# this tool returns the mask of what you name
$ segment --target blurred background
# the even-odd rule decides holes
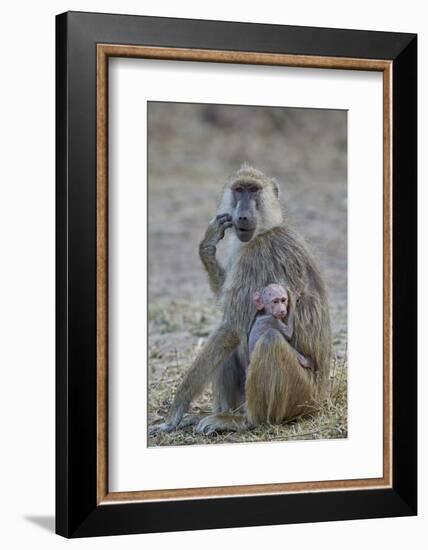
[[[347,302],[347,111],[264,107],[148,102],[149,277],[149,423],[161,418],[169,406],[173,390],[220,316],[198,256],[198,245],[211,218],[215,215],[223,184],[245,161],[278,180],[281,191],[280,198],[287,216],[308,241],[319,262],[328,287],[336,356],[344,366],[346,353]],[[199,402],[209,407],[210,396],[208,391]],[[221,259],[226,244],[222,242],[218,252]]]

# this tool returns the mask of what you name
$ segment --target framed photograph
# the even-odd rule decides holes
[[[56,237],[57,241],[56,410],[56,532],[64,537],[76,537],[415,515],[417,511],[416,193],[416,148],[417,36],[411,34],[70,12],[56,18]]]

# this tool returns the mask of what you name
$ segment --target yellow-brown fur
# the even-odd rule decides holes
[[[268,330],[257,343],[252,355],[246,382],[247,413],[249,421],[252,425],[268,422],[274,424],[306,413],[313,409],[314,402],[317,398],[316,386],[313,379],[308,371],[300,366],[295,351],[277,330]]]

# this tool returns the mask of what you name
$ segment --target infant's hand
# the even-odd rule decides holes
[[[311,358],[307,358],[302,355],[299,352],[298,355],[298,360],[300,365],[305,368],[312,369],[314,368],[314,363]]]

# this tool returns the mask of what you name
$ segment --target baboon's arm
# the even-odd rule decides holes
[[[294,314],[293,310],[290,310],[288,317],[287,323],[282,322],[284,321],[279,320],[277,321],[278,329],[286,338],[289,342],[290,341],[293,335],[294,329]]]
[[[293,310],[290,310],[287,323],[286,324],[281,321],[278,321],[278,328],[281,333],[285,336],[288,341],[290,341],[292,337],[294,329],[294,314]],[[298,359],[299,363],[302,367],[310,369],[314,369],[314,363],[309,357],[307,358],[295,349]]]
[[[210,287],[215,294],[219,294],[223,285],[225,278],[225,271],[216,258],[216,247],[219,241],[223,239],[226,229],[233,226],[230,214],[223,214],[215,217],[209,224],[204,237],[199,246],[199,252],[200,258],[208,274]]]
[[[218,295],[219,294],[224,283],[225,277],[225,272],[224,268],[220,265],[216,257],[216,247],[211,245],[207,246],[200,245],[200,257],[203,264],[208,274],[210,287],[214,294]]]
[[[191,402],[203,389],[206,384],[210,382],[213,374],[231,355],[239,345],[239,338],[236,331],[225,325],[220,325],[209,338],[205,346],[196,358],[183,380],[177,391],[166,422],[156,427],[152,432],[153,434],[160,431],[170,432],[178,426],[184,414],[187,410]]]

